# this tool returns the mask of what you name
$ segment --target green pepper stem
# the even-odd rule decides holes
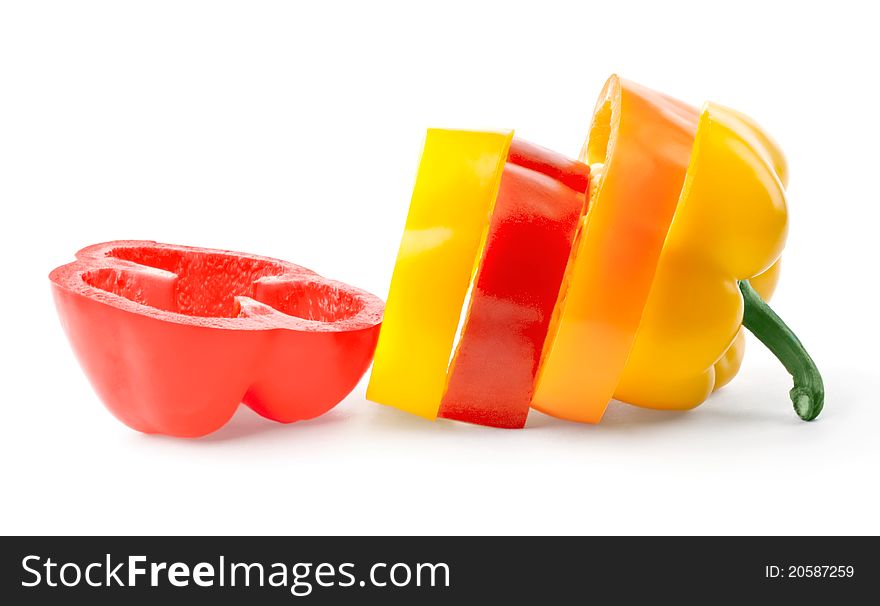
[[[743,280],[738,283],[744,299],[744,308],[743,325],[772,352],[792,376],[794,385],[789,394],[797,414],[804,421],[814,420],[820,413],[824,404],[824,386],[822,378],[815,364],[798,338],[751,286],[747,280]]]

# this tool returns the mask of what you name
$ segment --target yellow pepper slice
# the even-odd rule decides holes
[[[580,159],[591,164],[593,180],[589,210],[569,263],[551,329],[545,344],[537,386],[531,406],[543,412],[574,421],[598,423],[620,379],[636,333],[683,184],[699,115],[693,107],[613,75],[605,85],[594,113],[589,139]]]
[[[429,129],[427,135],[404,233],[395,266],[367,393],[368,399],[432,419],[436,417],[445,387],[450,354],[465,300],[497,193],[513,135],[512,131],[482,132]]]
[[[703,109],[682,195],[664,247],[636,340],[615,394],[617,399],[642,406],[666,409],[688,409],[700,404],[713,390],[729,381],[737,373],[744,350],[743,299],[737,281],[747,279],[765,301],[771,296],[778,278],[778,259],[784,245],[787,231],[787,213],[784,187],[788,172],[780,149],[751,119],[720,105],[709,103]]]

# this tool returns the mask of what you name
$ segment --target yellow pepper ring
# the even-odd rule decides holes
[[[513,131],[481,132],[429,129],[391,284],[367,393],[368,399],[431,419],[435,419],[445,389],[448,363],[464,303],[497,193],[513,135]]]
[[[588,214],[570,259],[551,329],[545,344],[533,407],[543,412],[569,420],[598,423],[620,379],[642,315],[666,235],[679,198],[695,134],[698,114],[695,108],[613,75],[606,83],[594,113],[589,139],[580,158],[591,165],[594,178]]]

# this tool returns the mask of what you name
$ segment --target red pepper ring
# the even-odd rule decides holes
[[[586,192],[589,187],[589,166],[514,138],[503,172],[461,337],[450,367],[448,382],[439,412],[440,417],[505,428],[522,428],[527,418],[542,351],[578,225],[586,206]]]
[[[371,362],[383,313],[383,301],[368,292],[323,277],[297,265],[275,259],[226,251],[162,244],[146,241],[118,241],[90,246],[76,253],[77,261],[54,269],[49,276],[58,313],[75,353],[98,395],[115,416],[137,431],[184,437],[202,436],[222,427],[242,402],[266,418],[285,423],[312,418],[332,408],[354,388]]]

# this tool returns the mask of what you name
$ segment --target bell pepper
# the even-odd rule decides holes
[[[637,331],[684,181],[699,116],[694,108],[649,89],[613,76],[605,85],[594,112],[588,143],[581,152],[581,160],[591,164],[592,180],[588,214],[567,269],[564,288],[560,293],[555,316],[545,347],[532,407],[551,415],[581,422],[599,421],[620,380]]]
[[[369,399],[433,419],[439,416],[499,427],[520,427],[525,423],[542,348],[578,221],[583,212],[589,179],[588,166],[513,138],[511,132],[495,133],[429,130],[388,298],[388,305],[367,393]],[[463,326],[451,363],[450,357],[459,325]],[[464,304],[473,281],[469,306]]]
[[[788,171],[781,150],[763,130],[742,114],[710,102],[702,110],[682,195],[666,240],[635,343],[615,393],[617,399],[642,406],[666,409],[689,409],[701,403],[714,390],[729,382],[738,370],[743,355],[745,326],[777,354],[796,379],[791,398],[799,415],[809,421],[818,415],[825,398],[820,374],[798,340],[764,303],[772,294],[778,278],[779,260],[787,232],[786,187]]]
[[[116,417],[137,431],[187,437],[203,436],[223,426],[242,402],[266,418],[285,423],[312,418],[329,410],[352,390],[369,365],[377,338],[383,310],[382,300],[364,291],[323,277],[307,269],[280,260],[234,252],[136,241],[118,241],[88,246],[77,253],[75,262],[56,268],[50,275],[53,295],[61,321],[75,353],[100,398]]]

